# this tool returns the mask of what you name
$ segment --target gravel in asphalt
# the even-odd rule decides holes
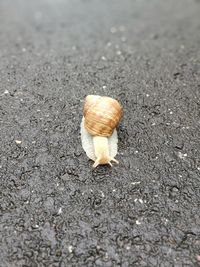
[[[0,168],[1,216],[0,267],[44,266],[51,267],[119,266],[174,267],[199,266],[200,242],[200,101],[200,1],[196,0],[159,1],[135,0],[73,0],[42,0],[29,1],[25,0],[0,0]],[[81,146],[80,135],[80,127],[84,97],[89,94],[108,95],[119,100],[123,107],[123,118],[118,128],[119,142],[119,152],[116,158],[121,163],[113,167],[101,166],[94,170]]]

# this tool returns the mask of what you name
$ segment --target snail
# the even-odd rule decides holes
[[[85,99],[83,114],[81,125],[81,136],[82,146],[88,157],[94,161],[93,167],[95,168],[99,165],[109,164],[111,167],[112,165],[111,161],[118,163],[118,161],[114,158],[117,153],[117,148],[118,138],[116,128],[120,120],[122,112],[122,108],[118,101],[110,97],[104,96],[92,95],[88,95]]]

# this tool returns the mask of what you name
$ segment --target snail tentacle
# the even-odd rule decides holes
[[[117,164],[119,164],[119,161],[114,158],[110,158],[110,161],[112,161],[116,163]]]

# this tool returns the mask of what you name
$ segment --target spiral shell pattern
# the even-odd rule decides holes
[[[95,136],[99,136],[108,137],[112,135],[114,129],[115,129],[119,122],[121,117],[122,110],[121,106],[118,101],[110,97],[93,95],[88,95],[85,100],[84,109],[84,116],[85,118],[84,125],[86,129],[91,135]]]

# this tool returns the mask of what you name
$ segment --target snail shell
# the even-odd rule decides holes
[[[82,146],[88,157],[94,161],[95,161],[93,167],[104,164],[110,164],[112,167],[111,161],[117,162],[114,158],[117,153],[117,147],[118,139],[117,134],[116,127],[121,117],[122,110],[121,106],[118,101],[112,98],[108,97],[103,97],[95,95],[90,95],[86,97],[84,107],[84,116],[81,123],[81,136]]]
[[[104,97],[93,95],[88,95],[85,100],[84,111],[85,122],[84,123],[86,130],[92,135],[103,136],[108,137],[112,135],[113,131],[119,122],[121,117],[122,110],[121,106],[118,101],[112,98],[108,97]]]

